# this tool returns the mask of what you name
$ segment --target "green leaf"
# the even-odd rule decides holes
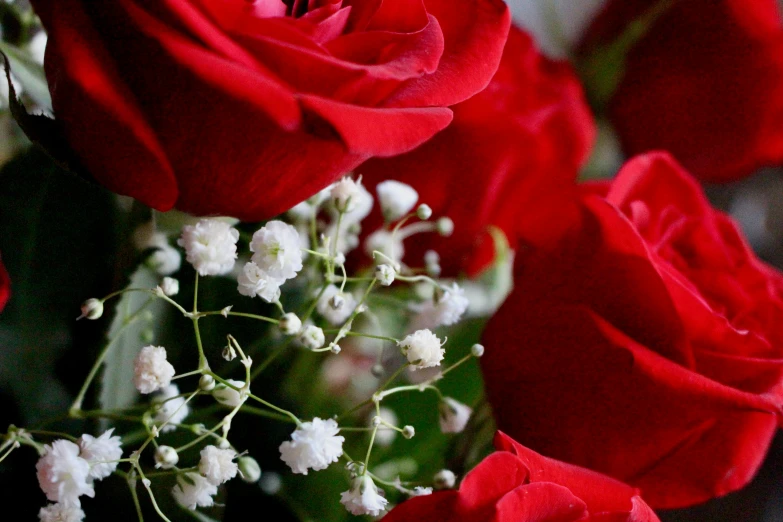
[[[51,110],[52,106],[52,102],[45,74],[42,65],[35,61],[26,50],[15,46],[7,42],[0,41],[0,49],[9,59],[14,75],[19,81],[24,88],[24,92],[38,105],[44,109]]]
[[[122,295],[116,306],[116,311],[108,333],[108,339],[113,345],[104,362],[104,369],[101,379],[99,402],[102,409],[111,410],[126,408],[134,404],[139,395],[132,382],[134,359],[144,345],[151,344],[159,333],[167,318],[169,309],[164,301],[152,298],[148,294],[139,292],[127,292]],[[145,266],[140,266],[130,278],[128,288],[146,288],[151,289],[157,286],[159,278],[154,272]],[[146,310],[139,318],[127,326],[126,321],[146,305]]]

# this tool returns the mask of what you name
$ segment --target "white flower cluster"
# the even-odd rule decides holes
[[[445,350],[442,348],[443,344],[437,336],[428,329],[422,329],[410,334],[398,343],[413,369],[418,369],[439,366],[445,355]]]
[[[238,290],[240,294],[251,297],[260,297],[268,302],[274,302],[278,300],[281,292],[280,287],[286,280],[294,278],[303,266],[303,257],[301,240],[298,232],[294,226],[276,220],[268,222],[264,227],[255,232],[250,243],[250,249],[253,254],[250,262],[246,263],[238,279]]]
[[[134,384],[139,392],[143,394],[148,394],[170,385],[172,377],[175,375],[175,369],[167,360],[167,354],[164,347],[144,346],[135,359],[134,366]]]
[[[114,429],[110,429],[97,438],[87,434],[82,435],[77,443],[62,439],[56,440],[50,445],[44,446],[44,453],[36,464],[37,476],[41,488],[48,500],[57,503],[40,509],[39,518],[43,521],[82,521],[84,514],[81,509],[80,496],[94,497],[95,493],[93,482],[109,476],[116,468],[122,453],[120,437],[112,435]]]
[[[415,308],[418,312],[412,323],[412,328],[416,330],[421,329],[429,329],[456,324],[467,310],[469,303],[464,291],[457,283],[453,283],[450,287],[443,288],[441,293],[434,298]]]
[[[193,265],[200,276],[215,275],[225,275],[233,269],[237,255],[236,244],[239,238],[239,232],[225,221],[213,218],[200,220],[196,225],[189,225],[184,227],[178,244],[185,249],[187,261]]]
[[[325,469],[332,463],[337,461],[343,452],[344,437],[338,435],[339,429],[337,422],[332,419],[323,420],[315,417],[311,422],[304,422],[292,433],[290,441],[283,442],[279,448],[282,460],[291,468],[294,473],[308,475],[308,468],[316,471]]]
[[[172,490],[172,495],[179,504],[188,509],[194,510],[198,507],[211,507],[214,503],[213,497],[217,492],[217,487],[235,477],[238,472],[238,464],[233,460],[238,456],[233,449],[221,449],[209,444],[201,450],[198,468],[199,473],[189,472],[178,476],[177,483]]]

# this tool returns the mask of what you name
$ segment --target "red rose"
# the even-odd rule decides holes
[[[410,499],[395,508],[384,518],[384,522],[440,521],[463,522],[657,522],[658,518],[631,487],[598,473],[544,457],[522,446],[503,433],[497,433],[494,444],[499,451],[487,457],[465,476],[458,491],[444,491]]]
[[[1,313],[10,298],[10,278],[0,258],[0,311]]]
[[[454,121],[448,128],[414,151],[394,158],[370,160],[356,170],[370,187],[389,178],[412,185],[419,192],[421,201],[430,205],[437,216],[446,215],[453,219],[455,226],[454,236],[407,243],[406,261],[419,265],[425,249],[435,248],[441,255],[444,272],[452,275],[464,270],[474,274],[492,259],[492,242],[487,230],[490,225],[499,227],[513,240],[523,228],[528,236],[537,226],[534,219],[521,217],[560,206],[549,197],[562,197],[573,185],[578,170],[588,156],[595,130],[590,111],[585,102],[580,84],[568,63],[551,61],[540,54],[529,36],[521,30],[512,28],[498,72],[483,92],[454,107]],[[375,225],[381,224],[380,212],[375,213]],[[363,228],[372,230],[369,221]]]
[[[502,0],[408,0],[120,0],[93,2],[85,0],[32,0],[49,34],[45,63],[56,116],[76,154],[95,178],[112,190],[132,196],[160,211],[176,207],[197,214],[227,214],[251,221],[266,218],[288,209],[368,158],[405,153],[445,127],[453,118],[448,106],[462,101],[484,88],[497,68],[510,22],[508,10]]]
[[[631,48],[624,65],[624,75],[607,108],[626,151],[635,154],[655,149],[668,150],[699,178],[711,181],[730,181],[747,175],[760,166],[780,163],[783,159],[783,47],[783,23],[775,0],[675,0],[649,28],[640,41]],[[589,52],[616,39],[635,20],[646,11],[661,3],[657,0],[610,0],[587,34],[583,50]]]
[[[499,427],[526,445],[556,458],[602,472],[640,488],[646,501],[655,508],[674,508],[693,504],[739,489],[751,479],[762,461],[781,418],[783,395],[783,276],[756,258],[731,218],[711,208],[696,182],[666,153],[653,153],[630,160],[613,181],[584,187],[581,220],[560,237],[557,247],[519,256],[515,289],[485,330],[486,355],[481,359],[489,398]]]

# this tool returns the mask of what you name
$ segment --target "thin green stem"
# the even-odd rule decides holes
[[[167,522],[171,522],[169,518],[163,513],[158,505],[149,483],[149,480],[145,476],[141,468],[142,467],[135,463],[134,467],[137,471],[142,480],[141,481],[148,493],[152,503],[155,510],[162,519]]]

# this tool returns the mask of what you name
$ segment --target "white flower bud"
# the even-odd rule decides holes
[[[344,177],[333,185],[331,189],[330,194],[334,204],[338,211],[346,213],[353,211],[357,205],[360,192],[360,183],[358,184],[352,179],[348,177]]]
[[[222,349],[222,357],[227,361],[233,361],[237,357],[237,353],[234,347],[230,343]]]
[[[451,236],[454,230],[454,223],[450,218],[446,217],[442,217],[437,220],[436,225],[437,230],[440,235],[446,237]]]
[[[402,434],[404,438],[408,439],[412,439],[415,435],[415,429],[412,425],[407,425],[403,427]]]
[[[444,489],[453,488],[456,482],[456,477],[452,470],[444,469],[435,474],[433,481],[436,489]]]
[[[210,375],[206,374],[202,375],[199,381],[199,389],[204,392],[210,392],[214,389],[216,385],[216,380]]]
[[[390,286],[394,282],[395,278],[395,272],[394,268],[387,264],[381,264],[376,267],[375,273],[375,277],[378,282],[383,286]]]
[[[474,357],[479,358],[483,356],[485,349],[483,345],[476,343],[478,344],[474,344],[471,348],[471,353]]]
[[[155,468],[170,469],[174,468],[177,464],[179,460],[179,456],[176,450],[170,446],[163,445],[158,447],[154,454]]]
[[[344,306],[346,301],[341,293],[335,293],[328,302],[330,307],[334,310],[341,310]]]
[[[463,431],[472,413],[472,409],[466,405],[450,397],[446,397],[439,403],[440,421],[440,425],[442,433],[459,433]]]
[[[383,214],[385,219],[390,222],[401,218],[410,212],[415,206],[419,196],[416,190],[409,185],[393,180],[388,180],[378,184],[376,189]]]
[[[321,328],[314,325],[308,325],[303,330],[298,339],[306,348],[313,350],[323,347],[325,340],[325,336],[323,331]]]
[[[318,300],[316,308],[319,314],[325,318],[330,324],[337,325],[344,323],[353,312],[356,306],[356,300],[352,294],[340,292],[339,288],[334,285],[329,285]]]
[[[426,220],[430,218],[433,212],[430,206],[426,204],[420,204],[417,209],[417,217],[422,220]]]
[[[282,316],[279,322],[279,326],[282,332],[286,335],[293,335],[298,334],[302,327],[302,322],[296,314],[288,312]]]
[[[84,318],[91,320],[95,320],[99,318],[103,315],[104,307],[102,300],[92,298],[87,300],[82,304],[81,309],[82,315],[76,319],[78,320]]]
[[[330,344],[330,349],[331,353],[335,354],[335,355],[339,354],[342,350],[340,346],[336,344],[332,344],[331,346]]]
[[[433,491],[434,490],[430,487],[426,487],[416,486],[412,492],[412,496],[422,496],[431,495]]]
[[[165,296],[171,297],[179,293],[179,289],[180,287],[179,282],[177,279],[169,277],[164,277],[159,288],[161,289]]]
[[[247,456],[243,456],[238,459],[238,467],[240,475],[243,481],[250,483],[258,482],[261,477],[262,473],[260,466],[254,458]]]
[[[215,388],[212,392],[213,397],[220,403],[226,406],[234,408],[238,406],[246,400],[246,398],[241,397],[240,392],[222,383],[215,387]],[[229,379],[226,381],[236,388],[240,389],[245,386],[245,382]]]

